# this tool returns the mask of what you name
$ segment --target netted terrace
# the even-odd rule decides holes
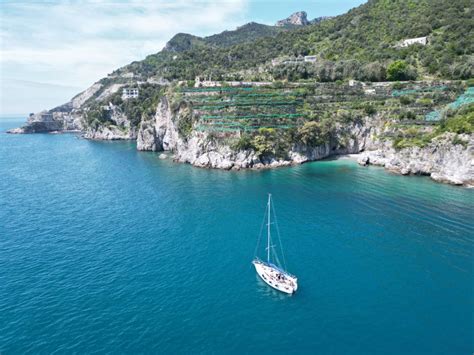
[[[413,123],[429,123],[430,120],[439,119],[440,112],[451,103],[459,101],[463,102],[472,100],[472,93],[470,89],[462,96],[464,89],[458,84],[445,83],[441,84],[413,83],[395,84],[358,85],[354,86],[329,83],[293,84],[283,87],[222,87],[200,88],[182,88],[181,91],[185,99],[192,104],[194,116],[198,122],[196,129],[204,131],[226,132],[241,131],[252,131],[264,128],[286,129],[299,127],[309,120],[317,120],[324,117],[337,119],[344,115],[343,120],[353,120],[378,112],[388,118]]]
[[[286,129],[298,126],[305,122],[305,118],[298,108],[304,104],[304,93],[298,89],[292,88],[252,87],[221,87],[217,88],[188,88],[181,91],[192,104],[193,110],[199,121],[196,129],[207,131],[250,131],[265,128]]]

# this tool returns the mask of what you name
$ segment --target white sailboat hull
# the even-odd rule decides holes
[[[289,294],[293,294],[297,289],[297,278],[287,273],[280,270],[271,264],[265,263],[257,259],[253,261],[257,273],[263,281],[271,287],[279,291]]]

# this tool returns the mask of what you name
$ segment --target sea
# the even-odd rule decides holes
[[[351,159],[325,160],[292,167],[258,171],[224,171],[203,169],[161,158],[157,153],[137,151],[134,142],[106,142],[86,140],[75,134],[8,135],[4,131],[22,124],[24,117],[0,118],[0,354],[125,353],[193,354],[198,353],[226,354],[259,353],[378,354],[472,354],[474,301],[474,190],[434,182],[427,177],[394,175],[379,167],[360,167]],[[299,289],[294,295],[286,295],[270,288],[258,278],[251,262],[256,255],[265,259],[264,241],[257,247],[269,192],[273,198],[281,238],[274,237],[275,245],[282,244],[287,270],[298,277]]]

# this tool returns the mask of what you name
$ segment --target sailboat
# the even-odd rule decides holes
[[[267,260],[263,261],[256,256],[252,262],[255,267],[257,273],[263,281],[271,287],[279,291],[289,294],[293,294],[297,290],[298,286],[296,277],[285,271],[283,267],[276,265],[280,264],[276,253],[272,244],[271,227],[272,223],[271,216],[272,209],[275,216],[274,206],[273,208],[271,193],[269,194],[264,221],[266,216],[267,221],[266,225],[267,235],[267,245],[266,249],[267,253]],[[261,231],[257,245],[256,252],[257,253],[259,243],[261,238],[263,227],[263,222]],[[278,225],[275,217],[275,224],[277,231],[278,239],[279,237]],[[283,250],[281,248],[282,255],[284,260]]]

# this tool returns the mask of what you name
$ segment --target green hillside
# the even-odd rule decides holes
[[[473,76],[474,30],[473,4],[471,0],[371,0],[343,15],[326,20],[316,24],[284,31],[275,27],[253,24],[246,25],[239,31],[230,31],[203,39],[188,35],[180,37],[179,51],[164,51],[148,56],[145,60],[131,64],[119,71],[130,71],[143,77],[155,76],[173,80],[193,80],[195,76],[212,74],[213,78],[223,77],[241,79],[315,79],[321,81],[333,81],[350,78],[373,81],[387,80],[387,70],[392,62],[398,60],[403,61],[406,79],[427,78],[465,79]],[[269,64],[272,59],[284,56],[310,55],[317,55],[318,62],[274,67]],[[414,45],[404,48],[395,47],[400,40],[428,35],[429,45]],[[260,66],[267,68],[265,72],[255,70]]]

